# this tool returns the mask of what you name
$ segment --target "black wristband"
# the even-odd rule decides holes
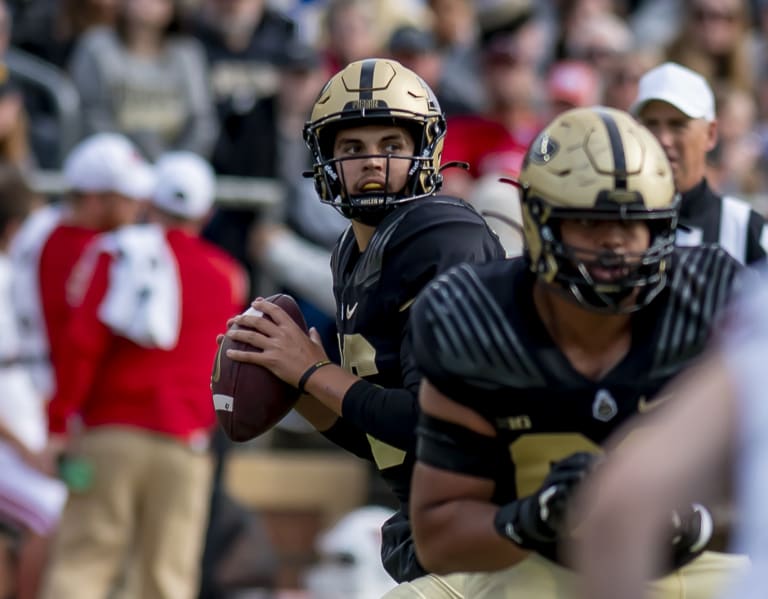
[[[298,382],[297,388],[301,395],[305,393],[305,386],[309,379],[315,371],[324,366],[331,364],[331,361],[327,359],[316,362],[313,364],[303,373]]]

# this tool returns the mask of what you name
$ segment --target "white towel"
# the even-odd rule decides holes
[[[24,222],[14,238],[9,251],[13,266],[14,273],[12,289],[12,298],[18,319],[19,339],[19,356],[28,366],[36,388],[46,398],[50,398],[55,389],[55,381],[50,361],[48,340],[39,287],[39,262],[42,249],[53,231],[60,222],[65,210],[62,206],[50,204],[34,211]]]
[[[166,239],[164,229],[154,224],[128,226],[102,236],[97,242],[102,250],[110,253],[113,257],[107,293],[99,309],[99,319],[114,332],[131,340],[140,346],[170,350],[177,345],[181,320],[180,287],[178,268],[175,257]]]

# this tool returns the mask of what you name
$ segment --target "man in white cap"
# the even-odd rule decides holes
[[[638,95],[630,110],[659,140],[671,164],[677,189],[681,196],[680,223],[677,234],[677,245],[691,246],[706,243],[717,243],[742,263],[749,264],[765,258],[768,247],[768,233],[765,227],[765,220],[744,201],[728,196],[722,197],[709,187],[706,179],[707,153],[715,147],[717,140],[717,126],[714,95],[706,79],[694,71],[675,63],[667,62],[646,72],[639,81]]]
[[[96,238],[77,266],[83,280],[70,296],[73,306],[66,330],[68,349],[51,411],[52,421],[62,430],[72,431],[71,421],[79,421],[80,432],[70,435],[68,445],[90,474],[82,489],[70,495],[55,544],[48,578],[41,599],[101,599],[108,596],[129,549],[133,548],[132,595],[144,599],[193,599],[197,594],[202,545],[207,522],[212,468],[207,446],[216,415],[210,407],[209,376],[218,334],[232,315],[241,312],[246,302],[244,273],[231,257],[198,236],[214,200],[214,175],[209,163],[189,152],[173,152],[160,157],[156,164],[157,179],[146,224],[128,226]]]
[[[63,172],[67,193],[63,202],[44,206],[29,217],[16,237],[10,251],[20,276],[15,280],[13,292],[18,311],[22,345],[21,352],[30,367],[37,387],[49,399],[55,388],[54,371],[61,353],[66,352],[67,343],[63,333],[69,310],[66,298],[68,282],[74,266],[87,245],[98,234],[135,221],[145,200],[150,197],[154,183],[153,170],[127,138],[116,133],[101,133],[87,138],[73,148],[65,161]]]

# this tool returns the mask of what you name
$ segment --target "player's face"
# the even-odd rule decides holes
[[[411,160],[407,159],[414,155],[415,145],[411,136],[405,128],[394,126],[363,126],[342,130],[336,135],[333,154],[335,159],[342,159],[337,165],[349,195],[358,195],[377,192],[396,193],[401,191],[407,183]]]
[[[628,276],[631,268],[639,263],[640,257],[650,246],[650,232],[646,224],[636,221],[599,221],[598,220],[562,220],[561,225],[561,239],[573,252],[575,259],[583,262],[594,280],[608,282]],[[610,257],[620,257],[624,259],[612,261]]]
[[[716,125],[701,119],[692,119],[672,105],[662,101],[650,101],[640,112],[640,120],[654,135],[660,142],[671,165],[677,190],[681,192],[685,192],[696,186],[704,177],[706,168],[706,153],[716,145]]]

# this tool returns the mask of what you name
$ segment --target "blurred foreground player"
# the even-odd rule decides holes
[[[397,582],[411,581],[428,597],[461,597],[460,582],[440,581],[427,574],[415,556],[407,514],[411,474],[414,458],[419,376],[413,364],[407,326],[411,303],[423,287],[436,275],[451,266],[464,261],[479,262],[504,256],[503,249],[480,215],[460,199],[437,195],[441,185],[440,164],[445,122],[433,93],[419,77],[393,60],[371,59],[352,63],[325,84],[305,128],[305,137],[314,158],[314,180],[321,201],[337,208],[351,223],[334,248],[332,265],[342,366],[330,364],[315,331],[309,339],[280,308],[259,300],[252,305],[274,319],[240,316],[235,321],[256,331],[229,331],[227,335],[265,351],[229,351],[230,358],[263,365],[305,393],[296,408],[326,437],[359,456],[374,461],[401,504],[400,510],[383,526],[382,562]],[[414,596],[409,584],[397,588],[387,597]]]
[[[629,416],[655,407],[657,390],[701,351],[717,314],[729,296],[739,265],[720,248],[707,247],[673,250],[678,201],[669,164],[653,135],[624,112],[599,107],[566,111],[543,130],[528,150],[520,179],[527,251],[522,258],[479,265],[462,265],[437,278],[417,300],[412,317],[415,358],[425,377],[420,392],[422,412],[411,505],[417,553],[426,568],[436,572],[475,571],[465,582],[465,594],[474,598],[574,597],[579,581],[562,563],[559,542],[571,533],[562,524],[571,492],[590,471],[605,439]],[[688,506],[676,527],[670,512],[665,573],[692,562],[654,585],[659,597],[680,597],[681,576],[686,598],[714,596],[726,573],[744,564],[743,557],[702,552],[711,533],[709,512]]]
[[[664,514],[680,504],[720,493],[734,479],[739,520],[735,546],[750,556],[753,565],[745,578],[734,582],[719,596],[723,599],[755,599],[765,596],[768,573],[768,516],[765,509],[768,492],[768,405],[765,400],[765,356],[768,349],[768,320],[765,309],[768,298],[768,273],[763,269],[758,284],[746,286],[740,298],[729,308],[722,333],[708,359],[668,390],[678,398],[653,415],[653,425],[647,427],[642,438],[617,449],[613,457],[580,491],[584,508],[582,534],[576,541],[573,554],[585,578],[583,597],[591,599],[640,599],[645,596],[645,583],[652,573],[664,542]]]
[[[216,417],[210,407],[209,368],[216,350],[214,339],[232,313],[240,310],[245,300],[245,277],[230,257],[197,236],[213,202],[214,182],[212,168],[195,154],[180,152],[163,155],[156,164],[157,184],[150,207],[149,224],[126,227],[97,239],[86,251],[71,285],[73,312],[67,328],[68,345],[52,410],[72,432],[75,419],[82,422],[82,432],[69,440],[69,450],[91,467],[90,485],[70,494],[55,545],[50,574],[42,597],[49,599],[68,597],[102,599],[108,596],[127,555],[139,561],[131,567],[138,574],[132,596],[148,599],[191,599],[197,596],[202,543],[207,522],[211,469],[207,442]]]

